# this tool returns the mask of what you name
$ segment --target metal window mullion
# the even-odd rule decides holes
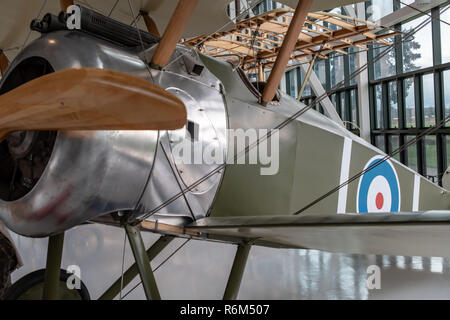
[[[345,82],[344,86],[348,87],[350,84],[349,76],[350,74],[350,69],[349,54],[347,54],[343,56],[344,64],[344,76]]]
[[[436,123],[438,123],[444,119],[445,117],[445,104],[443,76],[443,72],[441,71],[435,71],[434,74],[434,93],[435,107],[435,111]]]
[[[389,98],[388,87],[388,83],[383,81],[382,86],[382,103],[383,123],[383,128],[387,129],[390,128],[390,117],[391,119],[390,112],[390,106],[388,96]]]
[[[386,154],[389,154],[391,151],[390,139],[391,135],[389,134],[384,134],[384,149]]]
[[[398,129],[403,131],[406,127],[405,110],[404,88],[403,83],[404,80],[399,78],[400,79],[395,80],[397,85],[397,97],[398,119]],[[408,165],[408,148],[400,152],[400,160],[403,164]],[[402,146],[406,143],[406,135],[400,133],[399,138],[399,145]]]
[[[422,76],[417,74],[414,78],[414,89],[415,111],[415,118],[416,127],[419,128],[424,128],[424,116],[423,107],[424,109],[423,102],[423,85]]]
[[[350,122],[350,124],[353,120],[352,118],[352,114],[351,95],[351,90],[346,90],[345,93],[345,105],[344,112],[346,120]],[[350,127],[351,129],[351,124]]]
[[[325,87],[327,91],[331,90],[331,72],[330,59],[326,59],[325,61],[324,59],[325,65]],[[327,22],[325,22],[323,23],[324,27],[329,27],[329,23]]]
[[[290,82],[291,82],[290,77],[290,72],[289,70],[286,74],[285,72],[286,86],[286,90],[288,95],[291,95]]]
[[[369,63],[368,66],[368,71],[369,81],[372,80],[374,80],[374,63]],[[370,47],[367,53],[368,54],[368,58],[367,56],[369,62],[373,60],[374,54],[373,55],[374,46],[370,46]],[[368,10],[371,5],[371,1],[367,1],[366,3],[365,1],[365,8],[366,16],[368,16]],[[372,115],[371,117],[371,124],[372,122]],[[372,128],[374,128],[373,125]],[[369,90],[370,92],[370,87]]]
[[[336,92],[336,111],[338,112],[339,116],[342,116],[342,112],[341,97],[341,92]]]
[[[442,64],[441,38],[440,17],[440,7],[436,7],[431,10],[432,22],[431,21],[432,29],[432,35],[433,57],[433,64],[434,66]]]
[[[375,142],[375,139],[373,131],[376,129],[375,122],[376,124],[375,114],[376,116],[376,112],[375,93],[375,87],[376,86],[372,85],[369,88],[369,106],[370,116],[371,136],[371,142],[374,146]]]
[[[423,84],[422,77],[419,73],[414,76],[414,84],[415,116],[416,129],[424,129],[423,108]],[[417,160],[419,173],[425,176],[426,172],[426,152],[425,148],[424,139],[422,139],[417,142],[417,154],[418,158]]]
[[[375,63],[369,63],[368,66],[367,70],[368,70],[369,81],[375,80],[375,66],[374,68]],[[374,46],[370,46],[370,47],[367,53],[368,57],[367,57],[369,62],[372,61],[373,61],[374,56],[373,52],[374,48]]]
[[[401,7],[400,0],[393,0],[393,10],[395,11],[400,9]]]
[[[403,73],[403,52],[402,39],[402,35],[398,35],[394,37],[394,41],[395,61],[395,66],[397,75]],[[398,24],[394,26],[395,31],[396,30],[401,31],[401,24]]]
[[[442,155],[445,171],[450,165],[450,163],[447,162],[447,155],[450,150],[447,150],[446,145],[446,141],[447,137],[450,137],[449,135],[444,135],[443,133],[442,137],[442,141],[443,147]]]
[[[302,78],[301,69],[302,68],[298,67],[296,68],[297,80],[297,93],[299,93],[303,82],[305,80]]]
[[[240,16],[241,10],[240,6],[241,2],[240,0],[236,0],[234,1],[235,5],[235,15],[236,19]]]
[[[438,123],[444,119],[445,115],[445,101],[443,83],[443,75],[442,71],[434,71],[434,89],[435,111],[436,123]],[[438,132],[436,135],[437,156],[438,176],[438,184],[442,186],[442,176],[446,168],[447,157],[446,154],[446,140],[444,135]]]
[[[397,90],[397,99],[398,113],[399,123],[398,125],[399,129],[405,129],[406,127],[405,109],[404,90],[404,80],[402,79],[398,79],[396,80]]]
[[[407,165],[407,152],[408,151],[404,150],[400,152],[400,162],[406,165]],[[406,141],[405,136],[404,134],[400,134],[399,137],[399,146],[403,146],[404,145]]]
[[[436,134],[436,142],[437,162],[438,183],[441,187],[442,185],[442,177],[446,169],[445,165],[446,161],[446,151],[445,153],[446,147],[445,138],[446,137],[441,134]]]
[[[356,112],[356,116],[355,123],[356,123],[359,128],[360,126],[360,121],[359,123],[360,118],[359,103],[359,98],[358,100],[359,91],[357,87],[355,90],[355,94]]]
[[[426,167],[425,150],[424,139],[422,139],[417,142],[417,165],[418,171],[421,175],[425,175],[426,173]]]
[[[326,89],[328,92],[331,88],[331,72],[330,59],[326,59],[325,62],[325,71],[326,85]]]
[[[388,129],[390,126],[389,127],[390,116],[388,98],[388,87],[387,89],[388,84],[387,82],[383,82],[381,86],[382,92],[382,100],[381,98],[382,104],[383,124],[382,124],[384,129]],[[386,134],[384,135],[385,143],[385,149],[386,153],[390,153],[391,152],[390,143],[390,135]]]

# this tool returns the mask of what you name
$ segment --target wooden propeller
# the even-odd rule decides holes
[[[9,133],[15,131],[79,130],[173,130],[182,128],[186,124],[187,116],[185,105],[176,97],[162,88],[147,81],[121,72],[91,68],[82,68],[55,72],[33,80],[5,94],[0,96],[0,142]]]
[[[9,63],[8,59],[2,50],[0,50],[0,72],[2,76],[4,75],[9,65]]]

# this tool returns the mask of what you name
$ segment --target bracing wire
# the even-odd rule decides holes
[[[431,17],[433,16],[429,13],[419,9],[409,4],[405,3],[401,1],[400,2],[400,3],[407,7],[408,7],[424,15],[428,15],[426,16]],[[446,24],[450,26],[450,23],[439,18],[434,18],[435,20]]]
[[[166,264],[170,259],[184,247],[191,239],[188,239],[182,244],[170,255],[158,266],[153,270],[153,273],[157,272],[160,268]],[[123,300],[137,288],[142,284],[142,281],[140,281],[124,295],[121,298],[120,296],[120,300]]]
[[[108,15],[108,17],[110,17],[116,8],[120,0],[116,0],[116,1],[110,11]]]
[[[197,46],[201,46],[202,45],[215,34],[221,31],[231,24],[234,24],[233,20],[230,20],[230,21],[221,26],[220,28],[206,36],[203,40],[198,43]],[[240,19],[247,14],[248,14],[249,10],[253,10],[256,6],[262,2],[264,0],[256,0],[251,7],[243,9],[240,13],[236,15],[235,20],[236,22]],[[177,61],[187,54],[188,53],[182,53],[176,58],[169,62],[165,67],[166,68],[170,66]]]
[[[36,17],[37,20],[40,16],[46,5],[48,0],[44,0],[39,11],[37,16]],[[22,51],[26,45],[31,35],[32,31],[31,29],[30,29],[26,38],[20,50]]]
[[[121,273],[121,280],[120,295],[120,299],[122,299],[122,295],[124,283],[124,270],[125,260],[126,242],[126,233],[124,229],[124,234],[123,249],[122,256]]]
[[[162,142],[160,140],[160,147],[163,152],[164,155],[171,170],[173,176],[181,192],[183,192],[183,197],[186,204],[192,217],[193,221],[196,221],[197,220],[195,216],[191,206],[189,202],[181,184],[176,175],[175,170],[172,165],[170,161],[169,157]]]

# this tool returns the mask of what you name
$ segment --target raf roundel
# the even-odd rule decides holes
[[[378,212],[400,212],[400,207],[401,196],[400,193],[400,186],[397,174],[394,167],[391,162],[387,160],[377,165],[383,158],[383,156],[376,156],[369,160],[364,169],[364,170],[375,165],[375,167],[364,173],[359,182],[357,196],[357,209],[358,213]]]

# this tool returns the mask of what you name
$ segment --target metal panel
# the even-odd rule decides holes
[[[140,203],[140,210],[136,213],[136,217],[143,213],[152,212],[171,198],[217,168],[220,164],[207,164],[203,162],[196,164],[177,163],[172,152],[179,141],[183,141],[193,147],[201,146],[203,151],[208,147],[223,150],[224,160],[226,156],[226,139],[227,119],[226,108],[222,93],[223,86],[219,79],[205,67],[200,75],[189,75],[185,59],[190,59],[190,62],[201,66],[205,66],[195,50],[191,48],[180,46],[163,72],[152,70],[152,77],[154,81],[174,94],[184,102],[187,108],[188,116],[188,121],[198,126],[198,136],[194,142],[192,137],[188,137],[186,128],[171,132],[162,132],[154,171]],[[196,188],[156,212],[150,219],[180,224],[183,220],[173,220],[180,217],[197,219],[206,216],[215,197],[224,172],[221,170]],[[141,54],[144,60],[150,61],[155,48],[151,48]]]

